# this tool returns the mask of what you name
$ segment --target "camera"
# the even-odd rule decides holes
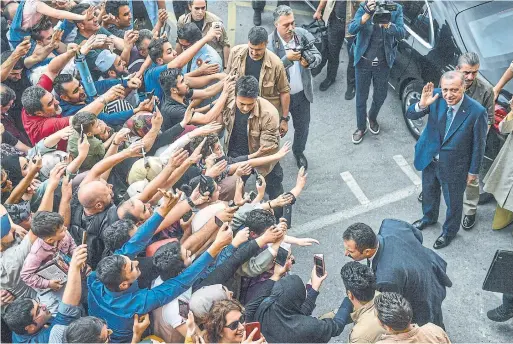
[[[380,0],[376,1],[376,9],[374,13],[373,20],[374,24],[386,24],[390,23],[391,19],[391,12],[396,11],[397,9],[397,4],[390,2],[392,1],[386,0]]]
[[[315,57],[309,51],[314,45],[315,41],[308,41],[307,37],[299,36],[295,33],[294,33],[293,37],[295,44],[295,48],[293,48],[293,51],[299,52],[301,53],[301,57],[305,59],[309,64],[313,63],[315,61]]]

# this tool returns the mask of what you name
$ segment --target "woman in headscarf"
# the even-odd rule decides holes
[[[352,308],[351,302],[346,296],[334,319],[321,320],[311,316],[313,310],[320,286],[327,275],[317,277],[314,266],[311,279],[312,286],[305,287],[300,277],[296,275],[288,275],[274,284],[270,296],[264,299],[256,311],[254,318],[247,321],[258,321],[261,325],[261,330],[268,343],[326,343],[333,337],[340,335],[349,319]]]
[[[196,324],[202,329],[205,322],[207,316],[214,302],[218,301],[231,299],[233,293],[229,291],[226,287],[221,284],[216,284],[204,287],[203,287],[192,294],[189,305],[190,309],[194,315]]]

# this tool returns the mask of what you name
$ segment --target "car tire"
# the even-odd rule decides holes
[[[411,135],[417,140],[420,136],[427,123],[427,115],[417,120],[412,120],[407,118],[406,115],[407,110],[410,105],[416,103],[420,98],[424,86],[423,83],[417,80],[411,80],[406,86],[403,90],[401,100],[402,98],[402,103],[403,117],[405,121],[407,127]]]

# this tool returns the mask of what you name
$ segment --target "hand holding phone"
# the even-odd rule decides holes
[[[247,339],[248,338],[255,329],[256,329],[256,331],[253,336],[251,340],[252,342],[259,340],[261,337],[261,326],[259,322],[251,322],[245,324],[245,334]]]
[[[183,318],[188,320],[189,308],[190,310],[189,303],[180,299],[178,299],[179,309],[179,315]]]
[[[319,277],[321,277],[325,275],[325,266],[323,254],[314,254],[314,263],[316,271],[316,275]]]
[[[279,265],[283,267],[285,267],[289,255],[290,249],[290,244],[283,242],[282,242],[279,247],[275,262]]]

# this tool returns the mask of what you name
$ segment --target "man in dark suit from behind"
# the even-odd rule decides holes
[[[447,263],[433,251],[422,245],[423,237],[420,231],[406,222],[392,219],[385,219],[382,224],[377,236],[371,227],[363,223],[356,223],[348,227],[343,235],[345,254],[356,261],[366,260],[376,276],[377,289],[382,292],[397,292],[404,296],[410,303],[413,309],[413,322],[421,326],[430,322],[444,328],[442,310],[441,305],[446,296],[446,287],[451,287],[452,283],[446,273]]]
[[[436,240],[433,247],[437,249],[448,246],[459,230],[463,211],[463,197],[467,184],[476,184],[485,148],[488,116],[485,108],[476,101],[465,94],[464,74],[457,71],[451,71],[443,74],[440,81],[441,89],[434,89],[433,83],[428,83],[423,89],[421,99],[418,103],[410,105],[406,114],[409,119],[416,119],[428,115],[427,125],[415,147],[414,165],[417,170],[422,171],[422,182],[423,198],[422,202],[423,218],[414,222],[413,226],[420,230],[438,221],[441,192],[443,193],[447,208],[445,221],[442,227],[442,233]]]

